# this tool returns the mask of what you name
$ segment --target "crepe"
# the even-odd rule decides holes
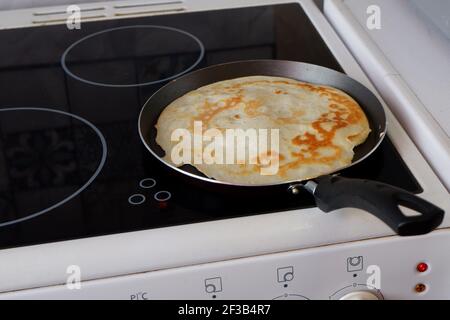
[[[313,178],[336,171],[351,164],[354,154],[353,149],[366,140],[370,132],[369,124],[366,116],[357,102],[344,92],[328,86],[311,84],[285,78],[262,76],[252,76],[218,82],[200,88],[184,95],[167,106],[161,114],[156,125],[157,133],[156,141],[166,153],[164,160],[176,166],[191,164],[208,177],[228,183],[246,185],[259,185],[280,183],[288,181],[300,181]],[[260,149],[254,144],[247,143],[248,158],[245,164],[236,160],[233,164],[194,162],[210,142],[203,141],[201,145],[192,143],[186,151],[191,158],[186,161],[174,160],[174,154],[179,154],[181,140],[173,135],[178,128],[194,136],[195,124],[202,123],[202,130],[214,128],[216,132],[225,134],[227,129],[265,129],[269,132],[278,132],[278,148],[271,148],[271,142],[275,142],[276,136],[267,135],[269,141],[267,150]],[[262,169],[269,166],[268,160],[278,158],[278,167],[275,173],[261,174]],[[227,142],[220,139],[226,153],[237,146],[227,146]],[[257,149],[264,152],[257,153],[257,159],[250,159],[251,154]],[[209,154],[215,156],[217,152],[213,151]]]

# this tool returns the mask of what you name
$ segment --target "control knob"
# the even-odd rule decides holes
[[[368,291],[355,291],[347,294],[340,298],[340,300],[379,300],[379,297],[373,293]]]

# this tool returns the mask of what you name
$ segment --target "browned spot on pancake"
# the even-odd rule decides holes
[[[231,98],[223,100],[223,106],[219,106],[219,103],[211,103],[206,100],[203,106],[202,106],[200,115],[196,117],[193,121],[202,121],[204,125],[207,125],[213,117],[222,112],[226,110],[232,109],[237,107],[242,101],[242,96],[236,96]]]
[[[312,92],[315,92],[320,94],[327,95],[332,92],[332,88],[324,86],[317,85],[306,83],[298,83],[297,80],[292,80],[292,82],[288,81],[280,80],[268,81],[270,80],[253,80],[255,81],[250,81],[234,84],[230,86],[224,88],[228,90],[233,89],[240,89],[245,86],[253,86],[257,84],[275,84],[273,85],[281,84],[285,85],[296,86]],[[275,94],[279,94],[286,92],[283,90],[276,89]]]
[[[337,130],[356,123],[362,119],[364,115],[358,104],[348,97],[339,95],[331,89],[319,87],[319,91],[328,97],[331,111],[323,114],[311,124],[317,133],[317,136],[308,132],[302,135],[295,137],[292,141],[293,144],[299,147],[299,152],[292,153],[296,160],[287,164],[280,166],[280,176],[285,175],[288,170],[300,167],[305,164],[328,164],[337,160],[340,156],[342,152],[341,148],[333,144],[333,139]],[[319,151],[320,148],[329,148],[334,150],[333,156],[323,156]],[[331,123],[333,124],[331,130],[325,130],[322,126],[323,123]],[[359,134],[349,137],[349,139],[356,139],[362,135]],[[306,84],[304,85],[309,89],[310,85]]]
[[[237,119],[241,119],[240,115],[238,114],[237,114],[233,116],[235,117],[233,118]]]
[[[261,115],[261,114],[258,109],[262,104],[260,101],[256,100],[250,100],[252,101],[245,102],[245,105],[244,112],[248,115],[252,117],[256,116]]]
[[[304,115],[304,111],[300,110],[296,110],[288,117],[280,117],[273,119],[273,120],[277,122],[277,124],[283,125],[288,124],[299,124],[299,118]]]

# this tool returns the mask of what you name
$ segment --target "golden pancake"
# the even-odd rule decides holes
[[[175,165],[191,164],[208,177],[228,183],[247,185],[259,185],[306,180],[337,171],[351,163],[354,155],[353,148],[365,141],[370,132],[368,121],[363,111],[356,101],[344,92],[331,87],[306,83],[286,78],[262,76],[251,76],[214,83],[189,92],[171,103],[161,114],[156,125],[157,133],[156,141],[166,153],[164,160]],[[194,159],[200,155],[211,142],[202,141],[200,145],[191,143],[185,152],[189,153],[188,161],[174,161],[174,150],[180,147],[180,139],[174,139],[173,133],[178,129],[183,129],[193,136],[197,123],[202,123],[203,134],[207,129],[214,129],[225,136],[228,129],[257,129],[278,130],[279,148],[271,148],[276,136],[270,137],[267,151],[247,142],[247,162],[239,163],[194,163]],[[270,166],[262,160],[275,159],[279,161],[276,172],[269,174],[262,174],[262,168]],[[236,144],[230,145],[223,139],[213,141],[221,143],[226,153],[237,148]],[[256,149],[256,160],[251,158]],[[209,155],[218,156],[213,150]]]

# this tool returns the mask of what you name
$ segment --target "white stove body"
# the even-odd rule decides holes
[[[304,298],[317,299],[339,298],[351,292],[372,291],[374,297],[390,299],[450,298],[450,274],[446,271],[450,265],[450,231],[450,218],[447,214],[439,230],[427,236],[408,238],[397,238],[388,227],[366,212],[355,209],[343,209],[328,215],[316,209],[300,210],[136,232],[4,250],[0,250],[0,298],[8,299],[23,298],[50,298],[85,299],[92,298],[131,299],[265,299],[277,298],[298,299]],[[388,129],[391,140],[425,191],[421,196],[450,212],[450,196],[390,111],[386,108],[389,124]],[[312,0],[302,0],[301,4],[343,68],[352,77],[373,88],[355,60]],[[226,1],[198,0],[171,4],[172,11],[194,11],[268,4],[275,1],[240,0]],[[17,20],[9,13],[9,22],[15,27],[29,25],[33,10],[17,10]],[[78,269],[67,268],[76,265],[81,273],[81,289],[69,290],[65,283],[76,279]],[[115,11],[113,3],[100,3],[105,9],[105,18],[121,17],[107,14]],[[415,270],[416,264],[423,261],[431,266],[427,272],[420,274]],[[428,289],[418,295],[414,290],[417,283],[424,283]],[[154,10],[166,10],[163,5],[157,5]],[[381,292],[370,288],[381,285]]]
[[[119,299],[135,300],[158,299],[289,299],[293,300],[316,299],[342,299],[352,292],[354,297],[370,297],[378,299],[450,299],[450,276],[448,269],[450,262],[450,233],[439,231],[429,236],[410,239],[388,238],[315,248],[198,265],[83,282],[80,289],[69,289],[64,285],[8,293],[0,295],[2,299]],[[417,271],[416,267],[419,262],[428,263],[428,270],[422,274]],[[425,291],[418,293],[414,290],[419,283],[426,286]]]

